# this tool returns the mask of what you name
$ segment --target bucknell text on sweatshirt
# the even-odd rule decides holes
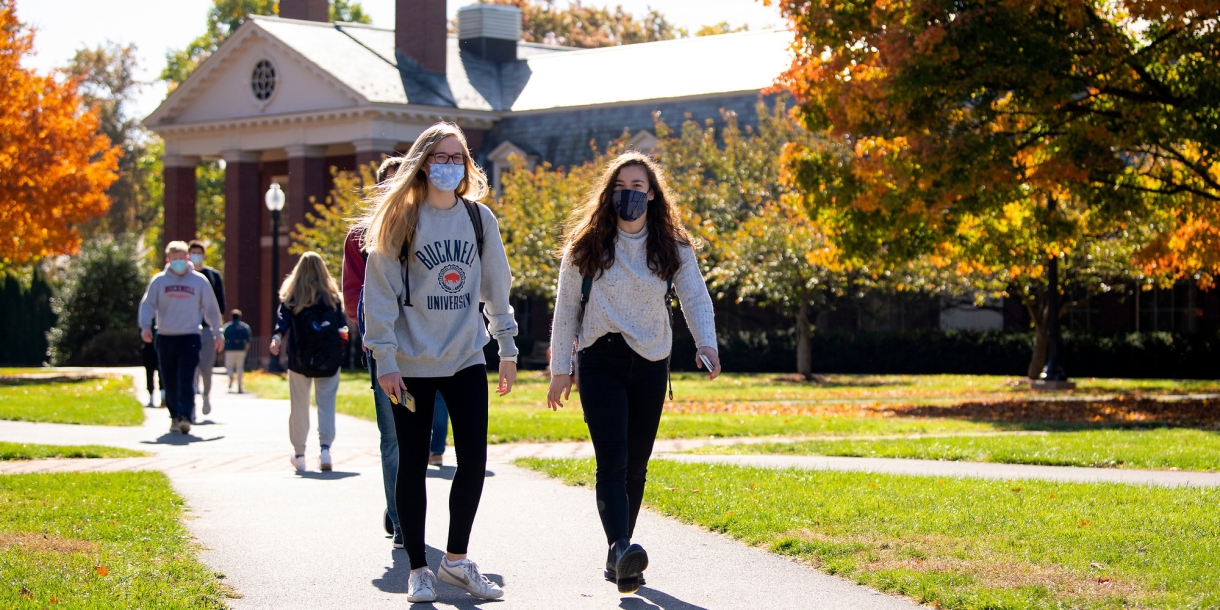
[[[439,210],[423,202],[415,236],[406,264],[410,287],[410,306],[405,305],[404,267],[397,258],[375,251],[369,252],[364,278],[365,344],[376,360],[379,374],[397,372],[406,377],[448,377],[469,366],[485,363],[483,348],[493,336],[498,341],[500,357],[515,357],[517,326],[509,299],[511,274],[495,216],[487,206],[476,204],[484,227],[483,254],[479,256],[475,228],[462,201],[447,210]]]

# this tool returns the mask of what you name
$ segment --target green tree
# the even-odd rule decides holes
[[[168,51],[166,57],[167,64],[159,77],[168,83],[171,92],[180,84],[238,28],[251,15],[271,15],[278,14],[278,0],[213,0],[213,4],[207,15],[205,33],[194,40],[183,49]]]
[[[118,241],[104,236],[86,245],[79,259],[74,261],[58,296],[52,299],[52,306],[59,322],[47,335],[51,363],[58,366],[107,366],[138,363],[141,344],[138,323],[138,309],[148,278],[141,265],[139,253],[130,241]]]
[[[41,270],[35,267],[31,272],[28,283],[11,274],[6,274],[0,282],[0,318],[7,322],[0,326],[0,365],[38,366],[46,362],[47,352],[46,332],[56,324],[56,317],[51,307],[52,289]]]
[[[522,41],[586,48],[592,48],[649,42],[687,37],[688,32],[667,21],[659,11],[651,9],[645,14],[638,17],[619,6],[614,8],[586,6],[579,0],[573,0],[563,8],[557,8],[555,0],[480,0],[481,4],[516,6],[522,11]]]
[[[1199,241],[1172,239],[1182,228],[1216,216],[1220,193],[1214,172],[1220,145],[1216,89],[1220,79],[1220,31],[1215,10],[1197,2],[1163,3],[1054,0],[1020,3],[998,0],[902,0],[880,4],[833,0],[814,4],[787,0],[776,2],[797,33],[796,58],[782,82],[800,101],[799,115],[809,129],[828,129],[852,151],[845,161],[795,147],[788,161],[814,215],[831,221],[835,237],[849,254],[877,262],[874,272],[915,273],[907,279],[934,284],[945,281],[984,290],[1007,281],[1006,295],[1021,300],[1031,312],[1039,339],[1029,369],[1033,375],[1045,355],[1048,324],[1098,292],[1114,288],[1114,282],[1164,282],[1198,271],[1205,282],[1220,263],[1209,267],[1197,256],[1194,270],[1155,256],[1154,243],[1173,253]],[[1068,290],[1051,290],[1043,274],[1063,266]]]
[[[122,45],[109,42],[94,48],[82,48],[76,52],[66,71],[80,82],[81,95],[86,104],[98,109],[100,121],[99,132],[107,136],[123,153],[118,162],[118,178],[105,192],[111,203],[106,215],[90,223],[89,233],[142,234],[158,219],[161,173],[149,173],[149,156],[159,150],[158,140],[142,127],[132,108],[134,98],[142,85],[134,76],[137,65],[135,44]]]
[[[329,17],[331,22],[342,22],[368,24],[372,23],[371,17],[366,14],[360,2],[353,0],[331,0],[329,10]]]
[[[217,269],[223,273],[224,269],[225,237],[225,171],[219,161],[202,161],[196,168],[196,238],[208,245],[205,261],[207,265]],[[158,252],[154,252],[159,267],[163,258]]]
[[[353,224],[366,210],[364,199],[364,185],[374,184],[378,164],[370,163],[359,168],[358,172],[333,171],[334,187],[324,203],[314,202],[313,211],[305,224],[297,224],[291,235],[290,253],[298,255],[308,251],[318,252],[333,274],[341,268],[346,237]]]
[[[749,27],[747,23],[740,26],[734,27],[727,20],[719,23],[710,25],[706,25],[697,30],[695,34],[696,37],[719,35],[733,33],[748,31]]]

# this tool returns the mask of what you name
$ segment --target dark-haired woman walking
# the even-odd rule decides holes
[[[609,547],[605,572],[606,579],[617,582],[619,593],[634,593],[643,582],[642,573],[648,564],[648,555],[640,545],[631,543],[645,487],[647,467],[663,409],[672,343],[672,323],[667,294],[674,289],[697,345],[696,366],[709,369],[709,380],[720,374],[712,304],[695,256],[695,243],[683,226],[677,206],[668,192],[662,170],[650,157],[628,151],[609,164],[592,196],[575,211],[565,240],[551,340],[551,378],[547,406],[561,408],[573,385],[572,371],[578,373],[582,406],[596,454],[596,492],[598,509]],[[573,368],[573,341],[579,346],[578,371]]]

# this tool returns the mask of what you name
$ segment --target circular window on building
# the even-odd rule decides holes
[[[264,59],[259,61],[254,68],[251,81],[252,91],[256,99],[262,102],[268,101],[274,93],[276,84],[276,70],[272,63],[268,60]]]

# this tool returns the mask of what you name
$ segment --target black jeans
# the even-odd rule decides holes
[[[457,461],[449,498],[450,521],[447,552],[465,555],[484,483],[487,457],[488,405],[488,385],[485,365],[478,364],[459,371],[451,377],[437,378],[403,378],[409,392],[414,396],[416,409],[413,413],[400,404],[392,405],[399,452],[399,460],[395,492],[395,502],[405,547],[413,570],[427,566],[424,536],[427,504],[426,479],[432,431],[435,399],[438,390],[448,406]]]
[[[201,338],[199,334],[173,336],[158,334],[155,340],[162,383],[166,393],[167,409],[171,418],[190,418],[194,407],[194,397],[193,382],[195,370],[198,365],[201,348]]]
[[[664,403],[668,367],[667,360],[653,361],[645,359],[629,347],[620,334],[612,333],[602,337],[579,354],[579,395],[596,456],[596,494],[599,512],[608,543],[632,536],[644,493],[648,463],[656,436]]]

